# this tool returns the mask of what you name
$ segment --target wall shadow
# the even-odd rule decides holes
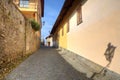
[[[93,73],[92,77],[91,75],[91,79],[92,79],[97,75],[102,73],[103,71],[103,76],[106,76],[107,70],[107,69],[110,65],[114,56],[115,51],[116,47],[109,42],[106,49],[104,54],[106,59],[108,62],[108,64],[104,67],[102,68],[100,72],[97,72]]]
[[[109,61],[109,66],[110,64],[111,63],[114,56],[115,51],[116,47],[110,43],[108,43],[107,48],[104,54],[107,61]]]

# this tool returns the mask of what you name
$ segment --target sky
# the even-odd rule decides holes
[[[45,1],[44,8],[44,17],[42,18],[42,22],[46,22],[45,23],[42,27],[41,32],[42,38],[41,36],[42,40],[44,37],[44,39],[49,35],[51,30],[52,30],[53,25],[54,25],[57,18],[60,12],[65,0],[43,0]]]

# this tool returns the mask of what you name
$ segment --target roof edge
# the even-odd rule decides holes
[[[44,0],[41,0],[41,5],[42,13],[42,17],[44,17]]]
[[[62,20],[65,15],[71,6],[72,6],[73,2],[77,1],[75,0],[65,0],[65,1],[60,12],[59,16],[58,16],[56,21],[54,25],[53,26],[52,30],[51,30],[50,34],[54,34],[55,31],[59,24]],[[83,4],[88,0],[79,0],[81,3],[81,5],[85,5]]]

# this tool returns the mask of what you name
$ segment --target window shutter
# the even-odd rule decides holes
[[[70,28],[69,24],[69,20],[68,19],[67,26],[67,32],[69,32]]]
[[[77,24],[78,26],[81,22],[82,24],[82,9],[80,5],[77,10]]]

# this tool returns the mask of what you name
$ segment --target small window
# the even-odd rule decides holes
[[[70,29],[69,26],[69,20],[67,23],[67,31],[68,33]]]
[[[82,24],[82,10],[81,5],[77,10],[77,24],[78,26],[81,22]]]
[[[62,37],[64,34],[64,26],[62,29]]]
[[[58,35],[58,40],[60,36],[60,32],[58,32],[57,37]]]
[[[22,7],[27,7],[25,8],[29,7],[29,0],[20,0],[20,2],[19,6]]]

